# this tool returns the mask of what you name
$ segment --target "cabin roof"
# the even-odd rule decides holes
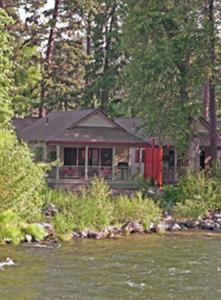
[[[46,116],[32,122],[27,120],[26,118],[22,119],[15,119],[13,122],[19,139],[29,142],[67,143],[80,143],[89,144],[93,143],[132,144],[145,144],[144,140],[135,134],[127,130],[115,121],[109,118],[99,110],[93,109],[88,109],[84,110],[80,110],[64,112],[51,112]],[[82,121],[95,114],[100,114],[112,127],[81,126]]]

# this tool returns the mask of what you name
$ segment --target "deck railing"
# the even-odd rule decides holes
[[[85,167],[83,166],[61,166],[63,167],[59,167],[59,178],[62,179],[85,179]],[[113,179],[113,174],[112,167],[110,166],[88,166],[88,177],[89,179],[96,176],[101,177],[105,179]],[[114,179],[119,180],[127,180],[133,178],[135,178],[139,173],[139,168],[135,167],[134,168],[128,167],[119,167],[115,166],[114,175]],[[47,174],[49,179],[50,178],[56,178],[56,174],[57,172],[56,167],[53,167]]]

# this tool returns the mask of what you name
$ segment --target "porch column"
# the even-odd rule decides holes
[[[60,165],[59,167],[60,161],[60,145],[56,145],[56,154],[58,163],[56,167],[56,181],[59,181],[59,171]]]
[[[85,180],[88,180],[88,146],[86,146],[85,149]]]
[[[175,147],[174,148],[174,179],[176,183],[177,181],[178,178],[177,177],[177,151]]]
[[[142,176],[143,176],[142,168],[142,164],[143,150],[141,147],[139,150],[139,175]]]
[[[130,147],[129,149],[129,153],[128,166],[129,167],[128,170],[128,179],[131,179],[132,175],[132,160],[133,148]]]
[[[113,147],[112,150],[112,180],[116,179],[115,178],[115,161],[116,147]]]

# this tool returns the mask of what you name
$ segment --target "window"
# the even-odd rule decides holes
[[[34,160],[37,162],[43,161],[44,159],[44,148],[40,146],[38,146],[34,148]]]
[[[85,148],[79,148],[78,151],[78,162],[79,166],[84,166],[85,164]]]
[[[77,149],[75,148],[64,148],[64,165],[69,166],[74,166],[76,165],[77,157]]]
[[[99,164],[99,149],[97,148],[90,148],[88,151],[88,165],[91,166],[98,166]]]
[[[140,159],[140,151],[142,151],[142,157],[141,160],[142,158],[142,163],[146,162],[145,161],[145,151],[140,149],[136,149],[135,154],[135,163],[139,163]]]
[[[139,163],[140,150],[138,149],[136,149],[135,154],[135,163]]]
[[[101,149],[101,166],[112,166],[112,149]]]

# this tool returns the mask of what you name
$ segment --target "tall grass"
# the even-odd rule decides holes
[[[48,190],[48,201],[54,203],[57,207],[59,211],[57,215],[51,219],[57,232],[63,234],[73,230],[91,229],[100,230],[109,225],[118,225],[118,226],[131,220],[136,220],[147,226],[152,222],[156,222],[161,216],[161,211],[157,205],[150,199],[143,199],[139,192],[135,197],[131,198],[127,196],[119,196],[113,199],[109,186],[101,179],[95,178],[88,188],[83,189],[77,193],[64,192],[52,190]]]

